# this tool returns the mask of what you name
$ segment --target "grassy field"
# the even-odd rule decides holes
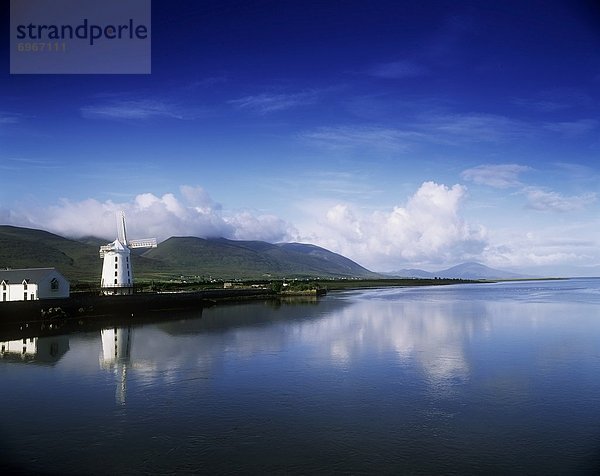
[[[138,280],[136,287],[136,292],[191,292],[212,289],[222,289],[226,286],[234,288],[265,288],[283,292],[300,292],[318,289],[328,291],[390,287],[406,287],[459,284],[466,283],[477,283],[482,281],[455,279],[334,279],[322,278],[324,279],[310,279],[296,280],[292,279],[282,280],[247,280],[229,281],[215,280],[211,281],[205,280],[184,280],[180,279],[174,280],[149,279]],[[98,288],[98,284],[90,284],[84,283],[79,285],[75,285],[74,290],[84,290],[88,291]]]

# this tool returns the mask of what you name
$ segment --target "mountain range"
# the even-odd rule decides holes
[[[465,263],[443,270],[432,272],[416,269],[405,269],[390,273],[375,273],[343,256],[314,245],[298,243],[271,243],[260,241],[243,241],[221,238],[171,237],[152,249],[136,249],[131,252],[136,279],[174,279],[182,276],[209,279],[251,279],[292,277],[303,278],[382,278],[386,277],[484,279],[514,279],[527,277],[515,273],[494,269],[478,263]],[[91,236],[78,239],[69,239],[46,231],[5,225],[0,225],[0,268],[55,267],[71,280],[91,283],[99,281],[102,265],[98,252],[101,245],[106,244],[109,240]]]
[[[519,279],[531,277],[507,271],[492,268],[476,262],[468,262],[454,266],[450,268],[438,271],[430,272],[419,269],[404,269],[389,273],[384,273],[390,277],[432,278],[438,277],[443,278],[474,279]]]
[[[135,276],[139,279],[170,279],[182,276],[197,276],[201,278],[236,279],[298,277],[377,278],[382,276],[370,271],[345,257],[314,245],[297,243],[281,243],[275,244],[259,241],[239,241],[222,238],[172,237],[160,243],[157,248],[132,250],[132,257]],[[100,245],[106,244],[108,240],[95,237],[87,237],[80,239],[69,239],[45,231],[4,225],[0,225],[0,268],[55,267],[72,281],[92,282],[99,281],[102,265],[98,252]]]

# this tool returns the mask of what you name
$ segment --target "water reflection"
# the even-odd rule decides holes
[[[4,411],[1,433],[11,437],[1,445],[24,468],[58,474],[110,474],[285,473],[443,474],[520,473],[570,474],[596,469],[591,458],[598,453],[600,420],[597,405],[600,392],[598,345],[600,333],[599,284],[589,291],[578,281],[579,290],[562,283],[523,284],[333,293],[315,304],[256,303],[208,308],[196,315],[163,314],[164,319],[111,320],[69,335],[69,349],[53,366],[0,365],[3,381],[11,393],[0,392],[0,405]],[[101,468],[97,465],[98,453],[112,455]],[[32,388],[43,389],[48,411]]]
[[[135,346],[131,348],[130,370],[143,385],[146,390],[151,386],[167,383],[172,384],[192,379],[210,379],[233,360],[249,360],[261,355],[279,356],[295,339],[289,328],[320,319],[330,311],[348,306],[348,302],[338,301],[318,303],[314,300],[281,302],[259,302],[247,304],[223,305],[203,310],[202,319],[169,320],[154,325],[135,328]]]
[[[102,352],[100,359],[100,364],[103,369],[113,371],[116,378],[117,384],[115,399],[118,404],[125,404],[126,399],[127,379],[127,369],[130,362],[133,334],[132,325],[125,327],[114,327],[101,330]]]
[[[298,329],[298,336],[304,345],[309,345],[320,359],[329,359],[334,364],[345,369],[355,367],[363,361],[375,358],[383,360],[395,356],[396,367],[408,367],[415,366],[420,369],[431,386],[447,392],[448,384],[468,380],[470,371],[469,357],[465,349],[474,335],[484,333],[492,324],[485,303],[455,304],[443,302],[432,302],[428,303],[386,299],[376,303],[371,300],[348,298],[350,304],[329,314],[327,319],[315,321]]]
[[[386,360],[395,355],[395,367],[414,367],[419,369],[433,390],[443,392],[469,378],[471,366],[466,349],[474,335],[485,335],[493,326],[493,317],[498,312],[483,300],[469,303],[433,302],[428,303],[387,298],[376,304],[371,300],[341,295],[324,300],[316,305],[274,305],[262,302],[242,305],[220,306],[205,310],[201,319],[170,319],[163,322],[141,327],[130,326],[108,327],[100,332],[102,351],[100,362],[102,369],[113,371],[117,382],[116,402],[125,403],[128,373],[145,386],[198,378],[208,379],[221,372],[234,359],[239,362],[260,359],[262,355],[271,358],[284,357],[301,349],[308,362],[328,363],[341,370],[359,366],[361,362],[375,358]]]
[[[0,342],[0,358],[7,361],[46,364],[55,365],[69,349],[69,338],[66,336],[53,336],[51,337],[34,337],[12,340],[8,340]]]

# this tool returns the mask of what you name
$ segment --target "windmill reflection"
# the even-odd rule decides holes
[[[130,362],[133,333],[132,326],[125,327],[117,327],[101,329],[102,350],[102,354],[100,358],[100,365],[103,369],[112,370],[117,378],[117,384],[115,396],[116,403],[125,404],[126,398],[127,369],[128,369]]]

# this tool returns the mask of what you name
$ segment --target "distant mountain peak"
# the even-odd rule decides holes
[[[418,269],[404,269],[385,274],[391,276],[421,278],[431,278],[435,277],[446,278],[469,279],[515,279],[524,278],[527,276],[512,272],[503,270],[495,269],[478,262],[467,262],[445,269],[431,272]]]

